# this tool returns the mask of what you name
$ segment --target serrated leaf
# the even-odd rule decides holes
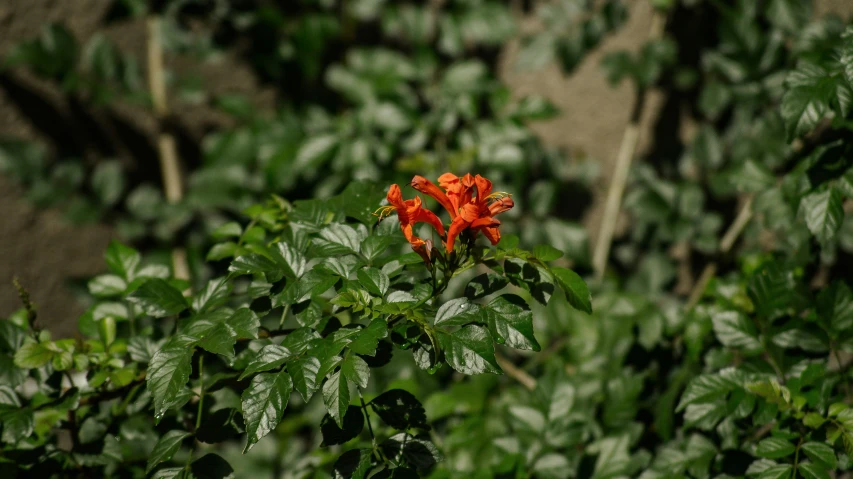
[[[107,297],[120,295],[126,290],[127,284],[123,278],[117,275],[109,274],[97,276],[87,283],[88,290],[93,296],[100,297]]]
[[[155,412],[155,418],[161,417],[168,409],[185,404],[189,398],[189,392],[186,387],[191,370],[191,360],[193,353],[193,348],[183,347],[163,349],[156,352],[150,361],[146,378],[148,390],[152,393]]]
[[[418,469],[427,469],[433,467],[439,462],[443,460],[443,456],[431,441],[426,436],[413,436],[405,432],[401,432],[385,440],[380,446],[387,457],[398,460],[402,459],[409,465]]]
[[[359,253],[361,243],[365,237],[361,233],[351,226],[339,223],[334,223],[320,231],[320,237],[330,243],[339,246],[343,248],[343,254],[352,253]]]
[[[570,304],[576,309],[592,315],[592,310],[591,295],[586,284],[581,277],[571,270],[560,267],[553,267],[551,270],[557,279],[559,284],[563,289]]]
[[[158,464],[171,460],[174,455],[179,449],[183,440],[192,435],[191,433],[181,430],[172,430],[160,437],[149,455],[145,474],[149,474]]]
[[[364,328],[355,335],[352,341],[349,345],[349,348],[353,353],[370,356],[374,356],[378,345],[378,341],[388,336],[387,321],[382,318],[375,318],[368,326]]]
[[[330,375],[323,386],[323,399],[328,411],[339,427],[343,428],[343,419],[349,405],[350,399],[350,393],[347,380],[339,371]]]
[[[105,254],[105,258],[108,268],[115,274],[120,276],[127,281],[132,281],[141,260],[140,254],[134,249],[124,245],[114,240],[110,243]]]
[[[323,293],[333,286],[338,281],[337,277],[321,269],[312,269],[296,281],[289,284],[280,294],[273,297],[273,306],[291,305],[302,302],[317,296]]]
[[[484,308],[489,329],[496,342],[517,349],[539,351],[541,348],[534,335],[532,317],[532,312],[526,302],[518,295],[506,294],[496,298]]]
[[[289,362],[287,368],[292,377],[295,390],[299,392],[305,402],[308,402],[318,388],[318,379],[317,377],[321,367],[321,363],[318,358],[311,356],[306,356],[293,361]]]
[[[812,461],[823,465],[830,469],[835,469],[837,466],[837,458],[834,449],[827,444],[815,442],[806,442],[800,447]]]
[[[358,436],[362,432],[364,425],[364,415],[360,407],[353,406],[349,406],[344,416],[343,427],[339,427],[328,413],[323,418],[320,425],[323,438],[323,447],[343,444]]]
[[[791,455],[796,451],[796,446],[786,439],[775,437],[769,437],[759,442],[755,452],[758,456],[770,459],[780,459]]]
[[[478,305],[470,302],[467,298],[458,298],[447,301],[441,305],[436,313],[434,324],[436,326],[461,326],[473,322],[477,320],[480,309]]]
[[[748,351],[756,351],[761,349],[761,345],[758,339],[758,334],[755,330],[754,323],[743,314],[736,311],[722,311],[712,315],[712,323],[715,334],[720,342],[727,347],[741,349]]]
[[[476,325],[468,325],[451,334],[445,331],[439,330],[437,334],[447,362],[452,368],[464,374],[474,375],[472,374],[491,373],[500,374],[502,371],[496,360],[495,356],[493,340],[487,329]]]
[[[707,374],[696,377],[689,382],[675,411],[681,411],[688,405],[708,402],[716,400],[723,397],[729,392],[738,386],[731,378],[722,373]]]
[[[363,389],[367,387],[369,380],[370,370],[368,365],[363,359],[356,355],[348,355],[341,365],[341,372],[345,378],[354,383]]]
[[[260,274],[281,273],[281,267],[272,260],[262,255],[254,253],[250,253],[236,258],[230,264],[228,270],[232,275],[249,275]]]
[[[800,208],[803,213],[808,228],[822,245],[827,245],[832,241],[840,228],[844,217],[841,194],[836,188],[830,188],[824,191],[813,193],[806,196],[801,200]]]
[[[810,132],[825,115],[827,110],[827,104],[809,87],[796,87],[787,91],[783,97],[781,107],[781,114],[786,126],[786,130],[788,141]]]
[[[223,277],[210,280],[205,286],[195,297],[192,304],[193,310],[197,313],[202,313],[223,305],[227,302],[231,291],[231,284]]]
[[[563,252],[552,246],[547,244],[542,244],[534,247],[533,251],[533,255],[539,260],[543,262],[548,262],[556,260],[563,256]]]
[[[372,467],[373,459],[373,451],[370,449],[354,449],[344,453],[338,458],[333,467],[335,474],[335,479],[366,479]]]
[[[291,351],[282,346],[274,344],[269,344],[260,349],[249,363],[239,377],[239,381],[250,375],[259,372],[266,371],[277,368],[293,357]]]
[[[759,479],[786,479],[791,477],[792,472],[793,468],[790,464],[785,464],[781,465],[775,465],[764,470],[756,477]]]
[[[28,438],[32,435],[35,424],[33,411],[28,408],[14,408],[4,407],[0,409],[0,425],[2,425],[2,435],[0,435],[0,440],[5,444],[13,445]]]
[[[802,463],[798,465],[798,469],[803,477],[807,479],[832,479],[829,473],[823,465],[814,463]]]
[[[18,367],[24,369],[40,368],[50,362],[55,353],[40,343],[31,342],[25,344],[15,352],[14,359],[14,364]]]
[[[836,332],[840,332],[845,331],[853,327],[853,293],[844,281],[838,280],[834,280],[829,286],[820,291],[817,298],[817,311],[820,318]]]
[[[243,452],[246,452],[263,437],[276,428],[281,421],[293,388],[291,377],[286,371],[275,373],[262,373],[254,377],[250,385],[243,393],[241,398],[242,410],[245,419],[247,436],[247,443]]]
[[[191,471],[194,479],[230,479],[234,478],[234,470],[227,461],[220,456],[214,453],[210,453],[195,461],[191,465]]]
[[[506,278],[500,275],[492,273],[484,273],[471,280],[465,287],[464,294],[468,299],[476,299],[487,296],[500,290],[507,286],[509,282]]]
[[[372,408],[388,426],[392,427],[399,430],[406,430],[412,428],[429,429],[427,422],[425,409],[419,400],[409,392],[401,389],[394,389],[385,392],[373,399],[369,404]]]
[[[374,295],[382,297],[386,294],[390,285],[390,280],[387,275],[386,275],[376,268],[367,268],[358,270],[357,275],[360,284],[368,291]]]
[[[188,305],[186,300],[178,289],[172,286],[163,279],[156,278],[148,280],[144,283],[135,291],[129,295],[127,299],[134,304],[142,308],[146,314],[155,317],[163,317],[177,314],[187,309]]]

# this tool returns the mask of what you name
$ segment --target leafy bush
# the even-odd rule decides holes
[[[513,34],[512,16],[501,2],[469,1],[442,2],[299,2],[286,8],[247,2],[209,10],[178,1],[163,10],[171,51],[207,56],[243,41],[260,78],[281,88],[282,105],[273,119],[257,114],[237,97],[205,98],[235,117],[236,127],[212,132],[204,142],[204,161],[190,173],[185,200],[168,204],[153,185],[135,185],[117,164],[100,162],[92,173],[25,141],[5,143],[0,166],[25,183],[32,198],[51,201],[50,188],[82,195],[147,254],[113,243],[106,255],[109,274],[93,278],[88,287],[96,300],[80,321],[81,338],[50,340],[22,288],[23,309],[2,324],[2,464],[25,474],[79,474],[223,477],[233,475],[366,477],[719,478],[847,477],[853,465],[851,390],[853,299],[848,270],[853,251],[851,121],[853,94],[853,27],[833,15],[815,19],[809,2],[794,0],[742,1],[658,0],[649,42],[632,52],[612,52],[601,63],[609,81],[630,81],[637,92],[629,131],[642,116],[648,92],[657,89],[667,97],[652,147],[630,170],[623,207],[631,226],[616,237],[590,295],[581,276],[591,272],[585,232],[556,215],[566,188],[589,184],[585,169],[538,143],[525,122],[559,114],[542,98],[512,102],[493,71],[497,47]],[[74,44],[58,26],[18,49],[11,59],[89,101],[148,101],[133,77],[133,61],[107,53],[81,55],[55,46]],[[525,36],[518,64],[529,69],[555,61],[569,74],[604,37],[626,21],[626,2],[536,2],[543,29]],[[451,222],[433,219],[418,201],[405,202],[389,184],[418,173],[432,178],[444,171],[480,171],[514,196],[465,193],[475,179],[443,177],[440,191],[416,177],[412,186],[447,207]],[[191,283],[176,279],[154,250],[187,245],[197,257]],[[142,2],[124,1],[116,13],[150,15]],[[504,236],[490,249],[476,235],[498,240],[494,214],[513,205],[499,217]],[[85,66],[94,59],[113,59],[110,68]],[[193,21],[205,26],[205,35],[184,27]]]

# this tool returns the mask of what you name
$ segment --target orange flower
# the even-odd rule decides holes
[[[439,179],[439,183],[446,193],[428,180],[420,176],[415,176],[412,181],[412,186],[419,191],[432,197],[448,210],[452,221],[445,242],[446,252],[452,252],[456,237],[468,227],[476,233],[482,231],[494,246],[500,241],[499,221],[493,217],[514,207],[513,199],[507,193],[492,193],[492,182],[479,175],[472,177],[469,173],[460,178],[450,173],[445,173]],[[473,191],[476,186],[476,197]]]
[[[443,225],[438,217],[433,212],[422,207],[422,201],[420,197],[408,200],[403,200],[401,189],[397,184],[392,184],[387,195],[387,199],[391,206],[380,209],[380,217],[390,213],[390,209],[396,210],[401,227],[404,235],[411,245],[413,250],[419,254],[427,262],[429,262],[429,249],[431,249],[431,242],[425,241],[414,235],[413,226],[418,223],[424,222],[429,224],[434,227],[441,236],[445,236],[445,230]]]

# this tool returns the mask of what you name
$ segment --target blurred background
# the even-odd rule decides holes
[[[700,51],[719,42],[714,9],[697,1],[429,1],[351,0],[346,1],[179,0],[149,3],[142,0],[3,0],[0,9],[0,201],[0,315],[5,316],[21,306],[10,278],[18,276],[39,306],[41,320],[59,335],[70,335],[84,307],[85,279],[104,270],[102,252],[113,237],[156,251],[187,244],[190,268],[204,278],[204,233],[253,202],[274,193],[288,199],[333,195],[352,177],[401,182],[415,172],[435,176],[445,170],[491,172],[502,189],[514,192],[529,223],[519,222],[525,236],[540,235],[568,253],[577,268],[589,271],[605,195],[624,133],[632,118],[637,88],[628,81],[613,86],[601,61],[616,52],[638,53],[654,33],[656,10],[664,34],[677,45],[679,64],[697,69],[684,72],[684,87],[652,85],[640,110],[637,160],[681,157],[697,126],[694,104],[701,87],[688,77],[702,70]],[[181,202],[170,202],[163,193],[157,141],[162,132],[175,139],[184,189]],[[155,13],[160,19],[160,45],[169,112],[156,113],[148,80],[152,37],[146,23]],[[809,18],[835,14],[848,19],[853,11],[850,0],[816,0]],[[627,228],[624,217],[617,224],[616,238]]]

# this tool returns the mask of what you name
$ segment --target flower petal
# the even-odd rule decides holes
[[[454,246],[456,237],[466,228],[471,224],[461,216],[457,216],[452,222],[448,231],[447,238],[446,243],[445,241],[446,251],[449,253],[453,251]]]
[[[412,180],[411,185],[417,190],[435,199],[450,213],[451,219],[456,218],[456,212],[444,191],[427,179],[417,174]]]
[[[489,211],[492,216],[509,210],[514,207],[514,200],[510,197],[504,197],[492,203],[488,208]]]

